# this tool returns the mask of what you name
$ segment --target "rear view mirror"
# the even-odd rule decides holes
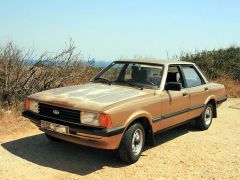
[[[181,91],[181,83],[175,82],[168,82],[167,84],[166,82],[165,89],[166,90]]]

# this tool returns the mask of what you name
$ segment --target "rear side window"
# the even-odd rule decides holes
[[[203,82],[201,78],[197,72],[196,71],[194,67],[190,66],[183,66],[181,67],[186,80],[187,86],[188,87],[193,87],[198,86],[203,84]]]

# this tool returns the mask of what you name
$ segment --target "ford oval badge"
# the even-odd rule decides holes
[[[53,114],[58,115],[61,113],[57,110],[53,110]]]

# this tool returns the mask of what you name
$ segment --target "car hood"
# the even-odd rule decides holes
[[[150,93],[145,91],[129,87],[116,85],[110,85],[99,83],[87,83],[89,84],[82,85],[72,86],[54,89],[49,90],[37,93],[28,97],[34,99],[41,102],[51,104],[62,107],[68,107],[68,108],[98,111],[103,111],[107,107],[114,104],[134,98],[142,96],[149,94]]]

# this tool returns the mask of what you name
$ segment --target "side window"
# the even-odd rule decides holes
[[[178,66],[174,65],[170,65],[172,66],[169,66],[168,71],[166,82],[167,83],[172,82],[176,82],[181,83],[181,84],[183,88],[185,87],[182,75]]]
[[[190,66],[183,66],[181,67],[185,77],[187,85],[187,87],[193,87],[198,86],[202,84],[203,84],[202,80],[199,75],[196,71],[194,67]]]

